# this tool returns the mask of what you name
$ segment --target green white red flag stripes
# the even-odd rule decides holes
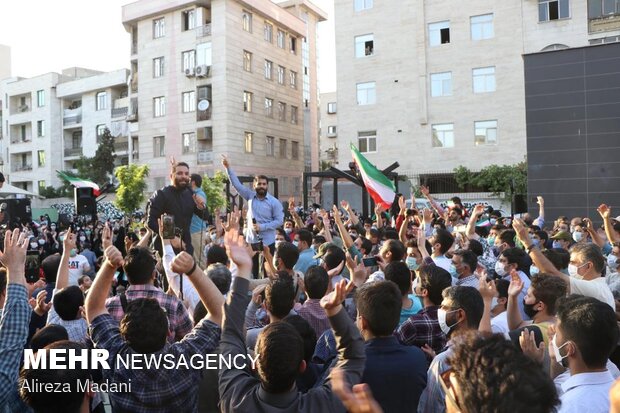
[[[392,181],[366,159],[352,143],[351,146],[352,156],[358,167],[367,190],[374,201],[376,205],[381,205],[385,210],[389,209],[393,202],[395,197],[395,187]]]
[[[64,179],[77,188],[81,188],[88,187],[93,189],[94,196],[100,196],[100,190],[99,186],[95,183],[81,178],[70,176],[60,171],[57,171],[58,176]]]

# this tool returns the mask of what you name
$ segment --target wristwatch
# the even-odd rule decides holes
[[[190,276],[195,270],[197,266],[196,260],[194,260],[194,263],[192,267],[189,271],[185,273],[188,276]]]

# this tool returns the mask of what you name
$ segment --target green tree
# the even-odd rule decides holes
[[[224,184],[227,182],[228,178],[222,171],[217,171],[212,179],[206,175],[203,178],[202,187],[207,197],[207,205],[210,213],[214,212],[217,207],[221,209],[226,208],[227,204],[224,192]]]
[[[463,188],[468,185],[472,185],[476,187],[482,188],[486,191],[491,192],[497,196],[504,192],[504,199],[509,199],[512,194],[527,194],[527,163],[524,161],[514,165],[491,165],[482,169],[480,172],[473,172],[464,166],[460,166],[454,169],[455,178],[459,186]]]
[[[114,203],[116,207],[129,214],[133,213],[137,209],[141,206],[145,199],[144,191],[148,188],[145,180],[149,173],[148,165],[140,165],[133,164],[116,167],[115,176],[119,183],[116,193],[116,199]]]
[[[113,175],[114,171],[114,163],[116,158],[114,146],[114,138],[106,127],[103,133],[99,140],[99,145],[93,158],[91,158],[91,180],[101,186],[109,182],[109,175]]]

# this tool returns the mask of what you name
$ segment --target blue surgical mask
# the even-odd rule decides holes
[[[406,259],[406,263],[409,269],[409,270],[414,271],[418,269],[419,267],[419,265],[414,257],[407,257]]]
[[[492,217],[489,221],[491,225],[496,225],[497,221],[497,219],[493,218]]]
[[[489,247],[493,247],[495,243],[495,237],[489,236],[487,239],[487,243]]]
[[[607,258],[607,263],[610,268],[610,269],[615,270],[617,269],[619,265],[617,261],[618,261],[618,257],[612,254],[610,254]]]
[[[535,246],[539,246],[540,244],[540,240],[536,238],[532,238],[531,240],[533,245]]]
[[[298,241],[294,241],[292,242],[295,247],[298,247]]]
[[[452,278],[457,279],[459,278],[459,276],[456,268],[454,264],[451,264],[449,268],[449,272],[452,277]]]
[[[581,232],[576,231],[572,233],[572,237],[575,242],[580,242],[583,238],[583,233]]]
[[[540,273],[539,269],[535,265],[531,265],[530,268],[530,276],[533,276]]]
[[[552,248],[562,248],[562,247],[559,241],[558,240],[554,240],[552,244]]]

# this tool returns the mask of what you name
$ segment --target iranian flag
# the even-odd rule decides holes
[[[99,186],[95,183],[81,178],[70,176],[62,172],[57,171],[58,176],[67,181],[71,184],[77,188],[83,188],[87,187],[89,188],[93,188],[93,192],[94,196],[100,196],[100,190]]]
[[[392,181],[388,179],[385,175],[368,161],[352,143],[351,148],[353,158],[359,169],[364,183],[375,204],[380,205],[386,210],[388,210],[392,204],[395,197],[395,187]]]

